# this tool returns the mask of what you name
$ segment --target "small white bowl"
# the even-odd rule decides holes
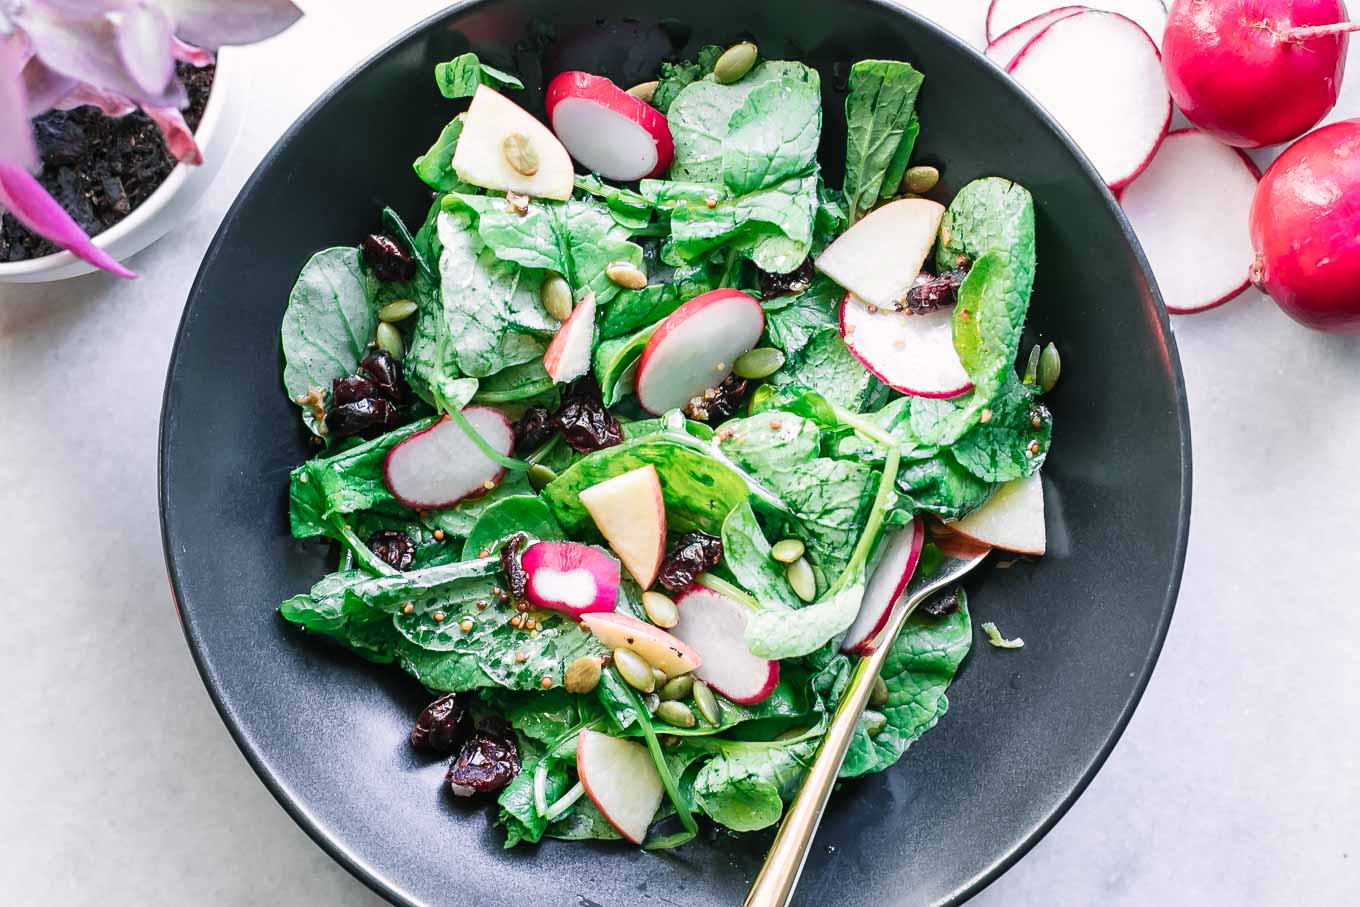
[[[180,221],[205,192],[227,159],[239,135],[249,88],[249,73],[231,51],[219,52],[214,82],[196,136],[205,160],[200,166],[177,165],[162,184],[140,205],[121,221],[94,237],[94,244],[121,261],[140,251],[164,235]],[[38,258],[15,262],[0,262],[0,283],[32,283],[56,281],[91,273],[96,269],[67,250]]]

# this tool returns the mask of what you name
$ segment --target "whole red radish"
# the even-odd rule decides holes
[[[1285,151],[1265,173],[1254,197],[1250,215],[1250,230],[1256,257],[1251,270],[1251,281],[1271,296],[1288,315],[1311,328],[1342,333],[1360,333],[1360,118],[1328,125],[1304,137]]]
[[[1317,123],[1336,103],[1343,76],[1349,31],[1360,29],[1360,24],[1350,24],[1343,0],[1174,0],[1161,47],[1167,85],[1174,100],[1192,123],[1227,143],[1239,147],[1261,147],[1297,138]]]

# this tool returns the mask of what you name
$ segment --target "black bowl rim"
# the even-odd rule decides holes
[[[870,4],[912,20],[915,26],[931,33],[934,40],[949,44],[987,71],[1002,91],[1010,92],[1038,122],[1054,132],[1070,148],[1084,177],[1099,186],[1152,291],[1156,305],[1157,326],[1168,349],[1177,407],[1182,495],[1176,524],[1176,552],[1160,615],[1157,633],[1132,691],[1111,730],[1074,785],[1048,815],[1009,852],[976,873],[972,880],[948,899],[950,907],[964,903],[1002,875],[1039,843],[1080,797],[1106,762],[1128,725],[1150,681],[1168,634],[1182,578],[1187,550],[1192,493],[1192,454],[1187,394],[1176,341],[1158,284],[1134,231],[1115,198],[1068,132],[1021,86],[967,42],[923,16],[890,0],[865,0]],[[196,616],[185,609],[180,590],[179,567],[165,517],[168,504],[165,476],[167,456],[166,436],[171,376],[180,354],[190,310],[204,276],[201,264],[180,320],[167,371],[158,439],[158,504],[164,552],[172,594],[191,655],[216,710],[253,771],[288,814],[318,846],[377,895],[402,907],[430,907],[409,898],[313,818],[305,803],[288,792],[266,768],[260,753],[248,742],[237,714],[227,705],[214,678],[210,659],[199,637]],[[458,0],[410,27],[354,66],[315,100],[276,142],[242,186],[205,253],[204,264],[218,253],[221,237],[265,171],[272,167],[284,147],[307,127],[316,112],[376,62],[418,34],[465,11],[505,0]]]

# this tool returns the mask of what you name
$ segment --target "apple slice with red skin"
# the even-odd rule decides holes
[[[701,294],[680,306],[659,325],[645,346],[638,363],[636,390],[639,402],[650,413],[658,415],[684,406],[707,390],[721,384],[731,372],[734,361],[758,343],[765,327],[764,310],[756,299],[735,289],[718,289]]]
[[[675,598],[682,619],[670,632],[699,654],[703,664],[695,670],[695,676],[732,701],[743,704],[753,704],[768,698],[777,686],[779,678],[779,662],[754,656],[747,647],[744,638],[750,612],[748,607],[704,586],[692,585]]]
[[[854,224],[821,253],[814,264],[817,269],[867,303],[886,309],[903,300],[922,268],[936,241],[945,211],[944,206],[930,199],[910,198],[891,202],[876,209]]]
[[[616,605],[621,573],[620,563],[598,548],[574,542],[536,542],[523,552],[521,562],[527,576],[525,598],[536,607],[557,611],[575,618],[594,612],[612,612]]]
[[[594,334],[594,327],[596,308],[594,294],[590,293],[574,308],[570,316],[562,324],[545,352],[544,359],[544,368],[555,383],[567,383],[583,376],[589,371]]]
[[[840,329],[842,338],[850,352],[873,374],[890,387],[908,395],[941,399],[955,397],[972,390],[972,384],[954,346],[952,324],[953,306],[924,314],[914,314],[870,307],[851,294],[847,294],[840,308]]]
[[[885,542],[884,548],[866,589],[859,615],[847,632],[842,643],[842,651],[853,654],[868,654],[872,649],[872,643],[887,624],[891,611],[916,570],[925,540],[925,527],[921,517],[916,517],[911,524],[897,532]]]
[[[1003,484],[983,507],[963,519],[945,524],[954,533],[977,544],[1029,555],[1043,555],[1046,550],[1046,532],[1042,483],[1039,472],[1030,477],[1019,479]]]
[[[412,508],[431,509],[450,507],[465,499],[479,497],[495,487],[504,475],[504,467],[487,457],[459,425],[446,416],[427,429],[402,440],[388,452],[384,461],[384,477],[387,487],[398,501]],[[492,448],[507,456],[514,450],[514,435],[511,423],[499,411],[479,406],[467,406],[461,414]]]
[[[549,129],[517,104],[485,85],[479,85],[467,113],[452,161],[452,167],[461,180],[488,190],[520,193],[534,197],[565,200],[570,198],[574,187],[575,174],[568,151]],[[514,168],[506,155],[506,139],[516,135],[526,140],[538,159],[535,173],[525,174]]]
[[[580,620],[606,647],[631,649],[670,678],[696,670],[702,663],[701,655],[679,638],[660,628],[623,613],[597,613],[584,614]]]
[[[655,580],[664,556],[667,526],[664,502],[659,477],[654,466],[649,464],[580,491],[579,499],[612,549],[641,587],[647,590]]]
[[[650,755],[642,744],[583,728],[577,739],[576,767],[579,778],[586,794],[613,828],[633,844],[641,844],[661,802],[664,791],[663,784]]]
[[[553,130],[574,159],[590,170],[607,179],[628,182],[662,175],[673,158],[674,144],[666,117],[655,108],[621,89],[607,78],[580,71],[568,71],[560,74],[548,84],[545,101],[546,112]]]

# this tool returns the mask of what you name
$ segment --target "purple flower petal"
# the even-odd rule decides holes
[[[170,153],[180,162],[195,166],[203,164],[203,157],[192,131],[188,126],[179,110],[171,108],[143,107],[143,111],[154,121],[164,135]]]
[[[289,0],[233,0],[227,3],[220,0],[157,0],[175,23],[175,32],[181,38],[196,45],[212,49],[224,46],[254,43],[276,35],[290,26],[302,16],[302,11]]]
[[[28,106],[27,112],[30,117],[35,117],[55,107],[73,90],[77,83],[73,80],[56,72],[35,57],[29,60],[22,73],[22,78],[27,92]]]
[[[130,76],[148,95],[158,95],[164,92],[174,73],[174,60],[171,49],[171,22],[164,12],[157,8],[143,3],[124,12],[116,27],[118,50]]]
[[[174,59],[200,68],[212,65],[215,61],[215,56],[211,51],[192,45],[172,36],[171,41],[172,52]]]
[[[136,275],[93,244],[67,212],[51,197],[37,180],[22,167],[0,163],[0,206],[6,209],[25,226],[93,265],[121,277],[132,278]]]
[[[27,60],[27,48],[18,34],[0,39],[0,164],[6,164],[25,169],[34,168],[38,165],[38,157],[33,138],[28,108],[28,99],[24,81],[19,77]]]
[[[59,109],[68,110],[83,106],[94,106],[107,116],[114,117],[121,117],[137,109],[137,104],[124,96],[105,91],[87,83],[77,83],[65,97],[55,105]]]

